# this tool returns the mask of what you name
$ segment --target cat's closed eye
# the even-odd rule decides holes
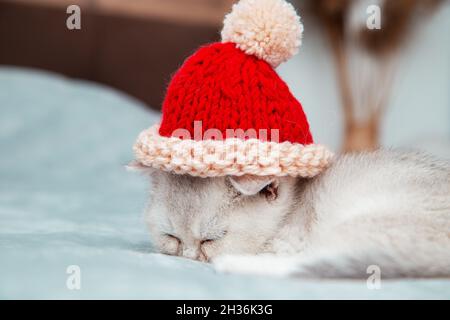
[[[216,233],[212,235],[209,236],[211,237],[207,237],[200,241],[200,246],[205,246],[213,244],[218,241],[222,239],[228,232],[226,230],[222,230],[222,231]]]
[[[179,238],[171,234],[164,234],[163,236],[162,247],[162,251],[167,254],[172,255],[178,255],[179,253],[181,242]]]
[[[167,233],[164,235],[169,238],[170,239],[171,239],[175,240],[179,242],[180,240],[179,238],[171,234]]]

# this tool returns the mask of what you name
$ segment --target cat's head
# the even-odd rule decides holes
[[[254,254],[264,251],[265,245],[276,233],[285,217],[293,204],[293,195],[296,179],[287,177],[282,178],[274,177],[255,177],[251,176],[235,177],[200,178],[185,175],[177,175],[155,170],[151,175],[151,190],[149,203],[146,212],[146,219],[154,245],[163,253],[204,261],[208,261],[220,255],[227,254]]]

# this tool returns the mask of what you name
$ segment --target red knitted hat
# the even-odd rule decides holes
[[[134,147],[136,159],[141,165],[176,173],[204,177],[251,174],[256,175],[296,176],[311,177],[317,175],[328,165],[332,155],[325,147],[314,144],[307,119],[300,104],[292,94],[284,81],[279,77],[274,68],[294,55],[300,46],[303,27],[292,5],[283,0],[241,0],[226,17],[222,34],[222,42],[211,44],[201,48],[183,64],[170,83],[163,106],[162,123],[142,132]]]

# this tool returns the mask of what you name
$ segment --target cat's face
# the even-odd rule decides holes
[[[275,235],[283,219],[292,205],[292,194],[296,180],[292,178],[282,178],[278,179],[246,177],[236,178],[225,177],[211,178],[199,178],[183,175],[177,175],[158,171],[152,173],[151,178],[152,185],[150,199],[146,214],[146,220],[149,227],[153,242],[162,253],[181,256],[202,261],[209,261],[215,257],[225,254],[256,254],[264,251],[266,243]]]

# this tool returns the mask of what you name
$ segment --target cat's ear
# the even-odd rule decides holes
[[[133,160],[127,165],[125,167],[126,170],[132,172],[136,172],[146,174],[152,174],[155,170],[155,169],[144,165],[139,162],[135,160]]]
[[[233,187],[242,194],[247,196],[254,195],[260,192],[268,186],[274,184],[278,185],[278,181],[276,177],[266,176],[263,177],[251,175],[245,175],[240,177],[230,176],[229,179]]]

